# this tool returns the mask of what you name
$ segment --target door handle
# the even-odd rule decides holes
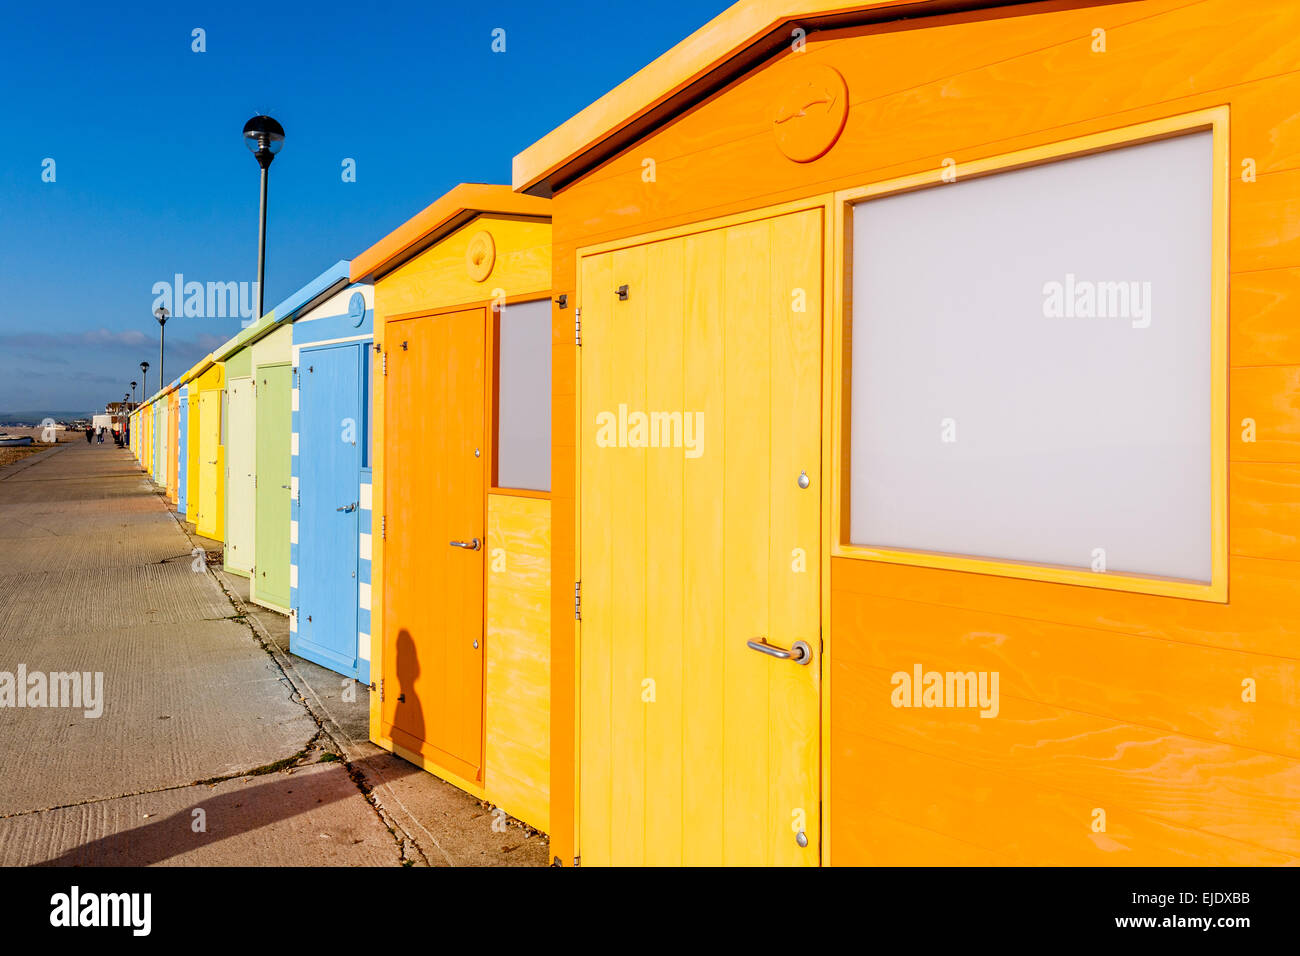
[[[481,550],[481,541],[476,537],[467,542],[454,540],[449,542],[450,546],[475,551]]]
[[[801,640],[794,642],[789,651],[768,643],[764,638],[747,640],[747,646],[761,653],[783,660],[789,660],[796,664],[807,665],[811,660],[812,654],[809,645]]]
[[[356,507],[356,503],[352,503],[348,505],[336,508],[336,511],[341,512],[349,513],[353,511]]]

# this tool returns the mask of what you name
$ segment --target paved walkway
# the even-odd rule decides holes
[[[545,864],[545,838],[517,826],[494,830],[489,807],[364,741],[367,690],[357,685],[344,705],[342,678],[287,655],[275,640],[284,618],[243,607],[235,580],[214,572],[193,551],[206,543],[192,538],[126,450],[71,442],[0,470],[0,865],[230,864],[277,865]],[[16,677],[24,671],[29,682],[51,673],[102,674],[102,715],[88,717],[83,706],[14,706]]]

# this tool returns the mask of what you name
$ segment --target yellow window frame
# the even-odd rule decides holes
[[[834,240],[831,315],[831,456],[831,556],[1224,603],[1228,600],[1228,560],[1227,457],[1229,206],[1229,108],[1225,105],[1056,142],[837,191],[832,206]],[[1201,131],[1213,132],[1213,153],[1211,291],[1211,580],[1207,582],[1125,573],[1099,572],[1079,568],[956,554],[866,546],[848,541],[848,440],[849,408],[848,323],[851,319],[848,258],[851,254],[852,205],[865,200],[947,184],[954,173],[962,180],[1175,137]]]

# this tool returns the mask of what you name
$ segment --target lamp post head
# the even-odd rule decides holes
[[[244,143],[257,160],[262,169],[268,168],[274,157],[282,147],[285,136],[284,129],[278,121],[268,115],[256,115],[245,124],[243,131]]]
[[[165,307],[160,306],[154,313],[155,316],[160,325],[164,325],[170,315],[169,310]]]
[[[149,363],[147,361],[139,363],[142,371],[142,375],[147,375],[147,371],[149,367]]]

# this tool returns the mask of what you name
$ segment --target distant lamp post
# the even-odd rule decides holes
[[[282,125],[270,116],[256,115],[245,124],[243,134],[245,144],[255,157],[261,169],[259,232],[258,245],[258,305],[256,318],[260,319],[263,313],[263,295],[269,166],[282,147],[285,135]]]
[[[135,402],[135,391],[138,383],[135,381],[130,382],[131,388],[131,401],[133,405]]]
[[[141,388],[142,388],[141,400],[143,400],[143,396],[147,391],[147,372],[149,368],[149,363],[145,361],[140,363],[142,378]]]
[[[170,315],[168,308],[160,306],[154,314],[160,326],[160,351],[159,374],[160,383],[159,390],[161,391],[164,386],[164,356],[165,324]]]

